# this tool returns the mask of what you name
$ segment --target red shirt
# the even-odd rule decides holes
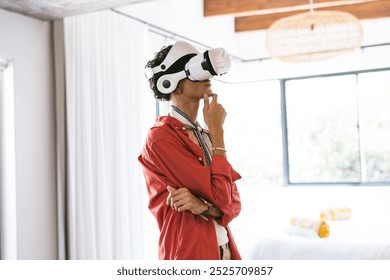
[[[222,218],[215,221],[227,229],[230,247],[233,261],[241,258],[228,226],[229,222],[238,215],[241,209],[241,205],[239,193],[234,182],[242,177],[233,168],[224,156],[213,155],[211,166],[204,166],[204,151],[196,144],[189,139],[188,134],[179,120],[169,116],[158,118],[154,126],[150,129],[144,146],[138,159],[142,165],[149,197],[149,208],[155,217],[160,230],[159,247],[159,258],[172,260],[179,259],[199,260],[203,259],[212,260],[220,259],[215,227],[211,218],[207,221],[189,211],[177,212],[165,203],[169,193],[166,186],[179,187],[187,187],[194,195],[202,197],[217,207],[223,214]]]

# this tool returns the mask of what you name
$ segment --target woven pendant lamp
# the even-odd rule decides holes
[[[315,11],[311,7],[311,11],[283,18],[273,23],[267,31],[265,39],[267,49],[272,58],[287,62],[304,62],[322,60],[330,58],[353,51],[360,46],[363,36],[362,28],[359,21],[356,17],[349,13],[337,11]]]

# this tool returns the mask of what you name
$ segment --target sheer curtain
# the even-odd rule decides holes
[[[0,58],[0,259],[14,260],[17,259],[17,224],[16,201],[16,186],[15,153],[14,98],[14,92],[13,87],[14,83],[13,74],[13,64],[6,61]]]
[[[137,160],[146,132],[150,125],[150,118],[154,118],[154,102],[145,85],[143,70],[146,63],[147,35],[146,26],[109,10],[101,12],[66,18],[64,24],[66,79],[67,168],[66,204],[67,222],[67,259],[143,259],[144,230],[143,219],[147,206],[145,188],[141,170]]]

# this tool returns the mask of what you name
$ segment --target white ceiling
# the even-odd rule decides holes
[[[203,0],[167,0],[163,1],[146,2],[115,9],[170,31],[192,39],[206,45],[214,47],[224,46],[229,49],[230,53],[238,56],[244,59],[255,59],[269,56],[264,47],[264,39],[265,31],[251,31],[235,33],[234,28],[234,15],[227,15],[208,17],[203,17]],[[390,43],[390,18],[385,19],[361,21],[366,34],[364,40],[363,45],[367,44]]]
[[[234,15],[227,15],[208,17],[203,17],[203,0],[166,0],[164,1],[138,4],[115,9],[164,29],[207,46],[214,47],[224,47],[233,55],[237,56],[243,59],[250,59],[264,57],[268,57],[261,43],[264,38],[264,31],[255,31],[235,33],[234,28]],[[174,37],[179,39],[181,37]]]
[[[244,59],[252,59],[269,57],[263,46],[264,36],[265,31],[254,31],[234,33],[234,15],[229,15],[206,17],[203,16],[203,0],[38,0],[0,0],[0,7],[6,9],[44,20],[51,20],[84,13],[92,12],[104,9],[112,8],[169,31],[211,47],[223,46],[229,50],[231,54],[235,55]],[[367,20],[361,21],[365,32],[365,38],[362,45],[384,43],[390,43],[390,18],[375,20]]]
[[[114,9],[153,25],[149,28],[153,31],[155,26],[211,47],[224,47],[232,55],[251,62],[236,63],[226,79],[230,81],[237,82],[271,79],[277,77],[320,74],[332,72],[340,72],[371,68],[390,67],[390,44],[388,47],[372,48],[363,50],[357,50],[351,54],[324,61],[297,64],[285,63],[268,59],[260,61],[264,58],[269,58],[264,41],[266,31],[251,31],[235,33],[234,28],[234,15],[228,15],[208,17],[203,17],[203,0],[166,0],[160,1],[141,3]],[[363,45],[390,43],[390,18],[361,21],[364,33]],[[161,46],[155,46],[155,51],[159,50]],[[180,39],[179,36],[173,39]]]
[[[329,67],[340,69],[348,67],[356,67],[351,65],[358,61],[359,67],[366,67],[370,64],[376,65],[378,64],[390,66],[389,47],[383,56],[380,51],[371,51],[371,56],[366,52],[358,51],[354,54],[339,59],[316,63],[293,65],[270,60],[258,61],[260,59],[269,57],[264,45],[265,31],[251,31],[235,33],[234,28],[234,15],[203,17],[203,0],[108,0],[104,1],[90,0],[41,0],[37,1],[31,0],[20,0],[16,1],[6,0],[0,0],[0,7],[42,19],[55,19],[104,9],[113,8],[121,13],[150,24],[149,28],[153,34],[159,33],[165,34],[166,40],[162,35],[160,42],[182,39],[188,39],[210,47],[224,47],[233,56],[245,60],[258,60],[253,62],[245,63],[245,72],[256,73],[255,80],[259,75],[266,78],[270,72],[287,73],[296,73],[300,68],[304,68],[311,73],[317,72]],[[390,43],[390,18],[361,21],[364,32],[363,45]],[[242,65],[236,68],[236,77],[240,76]],[[162,45],[155,45],[155,51],[159,50]],[[376,54],[375,58],[372,54]],[[171,35],[178,34],[178,36]]]
[[[44,20],[50,20],[62,18],[69,16],[111,8],[118,7],[135,3],[154,1],[152,0],[16,0],[0,0],[0,8],[2,8],[19,13]]]

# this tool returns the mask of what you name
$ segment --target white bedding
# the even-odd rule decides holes
[[[260,260],[258,259],[279,260],[380,260],[378,259],[390,260],[390,242],[382,241],[346,241],[327,239],[315,239],[287,234],[281,234],[270,237],[263,237],[254,244],[244,257],[245,259]]]
[[[249,259],[296,260],[390,260],[390,225],[387,223],[354,222],[352,219],[347,221],[328,221],[330,229],[330,235],[326,238],[319,238],[317,234],[301,236],[299,231],[295,232],[289,228],[285,230],[276,230],[258,237],[248,251],[245,257]]]
[[[242,203],[243,207],[239,217],[235,219],[231,227],[243,259],[300,260],[360,260],[381,259],[390,260],[390,187],[341,187],[334,188],[326,187],[304,188],[297,187],[279,188],[264,188],[248,185],[240,189]],[[349,220],[329,221],[330,235],[326,238],[315,238],[311,236],[299,236],[286,233],[292,217],[319,219],[322,210],[339,205],[348,205],[352,210],[352,216]]]

